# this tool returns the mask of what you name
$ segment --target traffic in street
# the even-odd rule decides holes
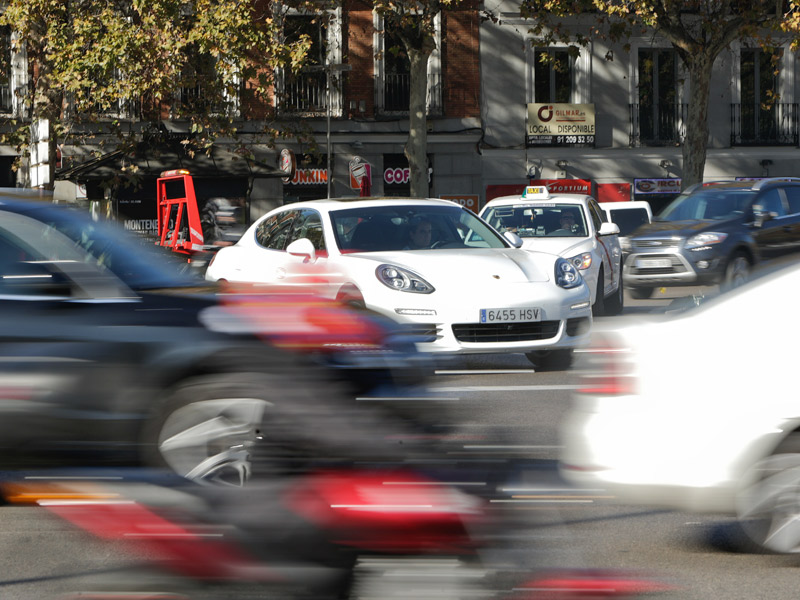
[[[521,458],[519,470],[502,485],[502,493],[494,499],[494,510],[511,511],[520,525],[514,533],[510,552],[533,570],[552,572],[567,569],[614,569],[664,586],[654,597],[696,599],[719,597],[741,599],[759,597],[794,599],[796,556],[754,553],[745,543],[731,518],[692,515],[665,510],[626,506],[601,489],[579,489],[565,483],[558,474],[556,464],[560,448],[558,425],[570,404],[581,370],[580,358],[571,371],[536,373],[523,354],[466,356],[436,371],[429,388],[431,401],[443,403],[463,417],[461,426],[504,434],[487,436],[504,441],[491,448],[465,442],[463,452],[479,452],[484,457],[514,454]],[[99,541],[42,507],[6,505],[0,509],[0,542],[5,565],[0,581],[0,595],[7,599],[34,600],[81,589],[104,579],[119,579],[131,562],[140,559],[124,542]],[[600,317],[604,320],[634,318],[660,310],[667,300],[630,301],[622,317]]]

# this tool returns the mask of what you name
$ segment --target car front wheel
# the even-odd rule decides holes
[[[635,299],[650,299],[653,293],[654,288],[650,287],[631,287],[630,290],[631,297]]]
[[[744,284],[749,280],[751,265],[747,256],[743,252],[738,252],[731,258],[726,267],[725,278],[722,286],[724,291],[732,290]]]
[[[752,483],[737,495],[737,514],[740,524],[747,535],[759,548],[775,553],[800,553],[800,435],[793,435],[781,444],[774,454],[756,464],[751,473],[749,479]]]

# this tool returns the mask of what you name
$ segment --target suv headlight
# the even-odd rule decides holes
[[[557,285],[563,288],[568,289],[579,286],[582,282],[582,276],[576,267],[566,259],[560,257],[556,260],[555,267],[555,278]]]
[[[727,238],[728,234],[719,232],[707,232],[703,233],[697,234],[688,239],[685,246],[685,249],[692,250],[696,250],[708,247],[709,246],[723,242]]]
[[[583,253],[572,257],[567,260],[579,270],[583,270],[587,269],[591,266],[592,262],[592,257],[591,253]]]
[[[417,274],[407,269],[393,265],[383,264],[376,268],[376,275],[380,282],[392,289],[399,291],[414,293],[429,294],[436,290],[434,287]]]

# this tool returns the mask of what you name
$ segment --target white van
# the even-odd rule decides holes
[[[609,221],[617,224],[620,230],[619,238],[623,253],[627,253],[630,249],[629,242],[629,236],[640,226],[652,222],[652,210],[650,204],[645,201],[623,201],[619,202],[614,202],[598,203],[605,213]]]

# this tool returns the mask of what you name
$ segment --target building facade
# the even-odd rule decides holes
[[[529,24],[519,18],[519,6],[502,0],[486,7],[500,17],[500,24],[486,20],[481,26],[482,116],[485,132],[481,148],[483,171],[482,201],[516,190],[533,180],[544,180],[564,190],[590,190],[602,201],[645,199],[657,210],[680,190],[682,154],[688,94],[688,78],[671,44],[649,32],[630,39],[630,49],[597,39],[573,58],[564,47],[537,48],[528,32]],[[779,48],[780,59],[773,63],[772,54],[738,41],[720,55],[714,65],[709,111],[710,134],[704,177],[706,181],[740,177],[799,176],[797,61],[787,42]],[[567,125],[560,134],[555,126],[560,117]],[[778,100],[770,105],[769,96],[776,93]],[[590,22],[576,29],[589,31]],[[550,60],[541,60],[544,52]]]

